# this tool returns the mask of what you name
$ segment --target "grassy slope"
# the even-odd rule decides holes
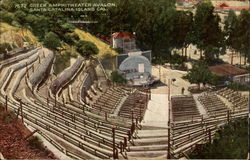
[[[24,39],[23,41],[23,37],[29,37],[32,43],[36,44],[40,44],[39,43],[37,39],[32,33],[31,31],[24,29],[23,28],[23,32],[21,28],[20,28],[12,26],[6,23],[0,22],[0,43],[5,43],[3,42],[10,43],[14,43],[18,45],[18,46],[23,45]]]
[[[5,42],[10,43],[14,43],[18,45],[19,46],[23,45],[24,39],[23,41],[23,37],[29,37],[30,40],[35,44],[40,44],[37,39],[32,33],[31,31],[24,29],[23,30],[20,28],[12,26],[6,23],[0,22],[0,43],[4,43]],[[111,47],[94,36],[89,33],[79,29],[75,29],[75,33],[78,34],[81,40],[84,40],[92,42],[97,46],[100,52],[99,53],[97,56],[97,58],[101,58],[107,55],[112,56],[117,55],[117,52],[112,49],[111,48]],[[71,52],[73,57],[77,56],[76,55],[75,47],[72,47],[66,44],[62,47],[66,50]]]
[[[99,54],[96,56],[99,58],[106,56],[107,54],[111,56],[117,55],[117,52],[112,49],[111,48],[111,47],[100,40],[89,33],[86,32],[79,29],[75,29],[75,33],[78,34],[81,40],[84,40],[92,42],[97,46],[99,50]]]

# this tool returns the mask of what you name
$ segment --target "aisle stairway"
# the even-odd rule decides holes
[[[133,140],[133,143],[127,148],[129,148],[129,152],[127,152],[128,158],[133,158],[137,157],[138,158],[149,158],[166,157],[167,153],[168,137],[168,130],[164,128],[161,128],[157,129],[146,129],[138,130],[138,132]]]

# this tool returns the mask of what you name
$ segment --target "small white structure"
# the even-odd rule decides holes
[[[130,84],[134,86],[140,86],[152,84],[155,80],[156,79],[151,76],[152,68],[152,66],[150,60],[142,54],[145,52],[139,51],[135,52],[128,52],[130,53],[126,54],[127,56],[120,64],[118,69],[124,76],[124,77],[129,83]],[[149,52],[150,56],[151,55],[151,51],[145,51],[147,52],[145,53]]]
[[[133,52],[139,50],[136,47],[136,42],[135,37],[132,33],[128,32],[116,32],[112,34],[112,37],[111,44],[113,48],[122,48],[124,53]]]

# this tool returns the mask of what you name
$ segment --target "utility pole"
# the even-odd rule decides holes
[[[170,95],[170,91],[171,93],[170,86],[170,78],[168,81],[169,86],[168,84],[168,108],[169,106],[168,111],[168,148],[167,155],[167,159],[170,159],[171,157],[171,152],[170,154],[171,149],[170,151],[171,146],[170,139],[171,139],[170,134],[170,129],[171,125],[170,120],[170,114],[171,116],[170,111],[171,104]]]
[[[49,98],[47,96],[47,107],[49,107]]]
[[[26,73],[29,80],[28,66],[27,61],[26,63]]]
[[[7,112],[8,104],[8,96],[6,94],[5,99],[5,109]]]
[[[133,108],[131,113],[132,121],[132,125],[134,122],[134,117]]]
[[[56,96],[55,94],[55,98],[54,107],[56,108],[57,103]]]
[[[159,68],[159,80],[161,80],[161,66],[159,64],[158,68],[159,66],[158,70]]]
[[[22,124],[24,122],[23,119],[23,112],[22,101],[20,99],[20,106],[21,112],[21,116]]]
[[[142,119],[142,106],[141,104],[139,110],[140,108],[140,118],[139,120],[141,123]],[[147,104],[147,101],[146,102]]]
[[[112,126],[112,132],[113,146],[113,159],[116,159],[115,146],[115,126]]]

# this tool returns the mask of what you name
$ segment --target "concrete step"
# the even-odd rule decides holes
[[[160,150],[165,151],[167,150],[167,144],[160,145],[156,144],[157,145],[150,145],[136,146],[131,146],[129,147],[131,152],[136,151],[162,151]]]
[[[168,137],[156,137],[151,138],[147,138],[139,139],[135,139],[133,140],[135,145],[147,145],[162,144],[167,144]]]
[[[168,131],[167,129],[164,129],[160,130],[138,130],[138,135],[137,133],[138,137],[142,138],[146,137],[144,138],[149,137],[161,137],[166,136],[168,135]]]
[[[140,158],[144,157],[149,158],[158,157],[162,156],[167,155],[167,151],[138,151],[134,152],[127,152],[127,156],[130,157],[140,157]]]

